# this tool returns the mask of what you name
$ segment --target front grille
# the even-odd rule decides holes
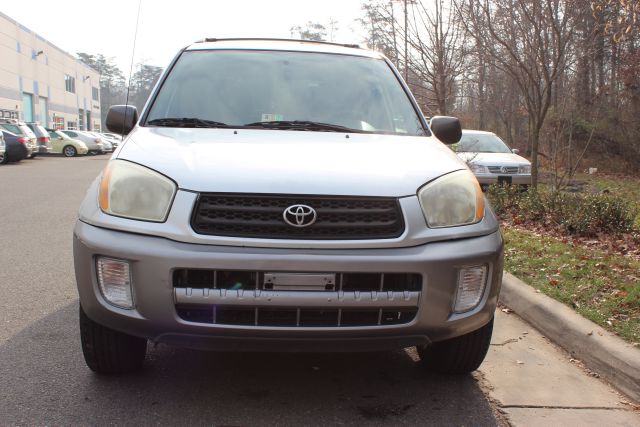
[[[414,320],[418,308],[386,309],[382,308],[352,309],[338,309],[274,307],[248,307],[208,305],[177,305],[176,310],[179,317],[186,321],[197,323],[248,326],[297,327],[335,327],[376,326],[406,324]]]
[[[173,275],[173,284],[175,288],[215,289],[234,290],[270,290],[269,284],[264,282],[265,271],[193,269],[175,269]],[[391,292],[419,292],[422,287],[422,275],[413,273],[335,273],[337,282],[325,291]]]
[[[264,279],[280,274],[258,271],[193,269],[176,269],[173,276],[175,306],[178,316],[185,321],[197,323],[245,326],[298,327],[335,327],[392,325],[410,323],[416,316],[422,288],[422,275],[413,273],[331,273],[324,276],[336,277],[324,287],[312,286],[307,290],[301,285],[292,290],[283,289]],[[304,274],[321,274],[317,273],[289,273],[304,278]]]
[[[399,203],[396,198],[360,197],[334,196],[330,197],[318,196],[263,195],[201,193],[198,198],[190,223],[196,233],[210,235],[255,238],[316,240],[346,240],[383,239],[399,237],[404,232],[404,221]],[[297,228],[285,223],[283,216],[284,210],[293,205],[306,205],[315,209],[317,216],[316,222],[307,227]]]
[[[488,168],[491,173],[498,174],[517,174],[519,168],[516,166],[488,166]]]

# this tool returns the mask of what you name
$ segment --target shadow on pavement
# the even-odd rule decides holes
[[[496,425],[491,409],[472,376],[453,377],[429,375],[414,360],[415,354],[407,351],[341,354],[213,353],[150,345],[145,369],[142,373],[123,377],[103,377],[94,375],[84,364],[79,343],[76,301],[33,324],[0,346],[0,389],[4,395],[0,402],[0,424],[135,424],[292,425],[347,424]]]

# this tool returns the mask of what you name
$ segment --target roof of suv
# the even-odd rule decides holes
[[[242,38],[226,39],[221,39],[208,38],[194,43],[186,48],[186,50],[260,50],[291,51],[325,53],[348,55],[376,58],[381,58],[383,54],[373,51],[360,48],[356,45],[342,44],[301,40],[277,39],[246,39]]]

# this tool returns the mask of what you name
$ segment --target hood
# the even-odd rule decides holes
[[[465,168],[464,163],[447,147],[432,137],[421,137],[321,132],[250,129],[189,129],[137,127],[120,147],[116,158],[125,159],[149,167],[173,179],[181,189],[202,192],[211,192],[383,196],[396,197],[414,195],[422,185],[444,174]]]
[[[466,162],[470,162],[488,166],[497,166],[514,165],[531,164],[528,160],[514,153],[478,153],[464,152],[457,155]]]

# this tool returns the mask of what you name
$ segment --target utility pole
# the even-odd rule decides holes
[[[408,0],[404,0],[404,32],[405,32],[404,36],[405,46],[404,45],[405,55],[404,79],[408,84],[408,69],[409,65],[408,48]]]

